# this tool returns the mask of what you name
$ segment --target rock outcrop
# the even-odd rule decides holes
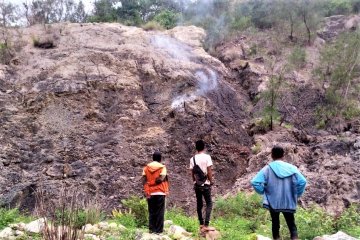
[[[170,174],[171,188],[170,203],[185,206],[194,200],[191,181],[188,181],[188,164],[194,148],[193,143],[198,138],[205,139],[217,165],[219,194],[229,189],[246,168],[246,156],[242,155],[244,147],[250,146],[252,141],[243,126],[249,115],[246,105],[249,100],[246,94],[236,91],[228,81],[230,77],[227,69],[219,60],[208,55],[202,47],[205,31],[196,27],[178,27],[165,32],[147,32],[139,28],[123,26],[115,23],[93,24],[71,24],[64,23],[23,29],[19,40],[25,44],[16,57],[16,65],[2,66],[0,73],[0,121],[2,125],[0,151],[0,202],[7,206],[33,209],[35,203],[33,193],[40,187],[56,198],[60,187],[70,187],[80,189],[90,196],[100,195],[108,206],[118,205],[121,199],[131,195],[142,193],[142,186],[139,180],[143,166],[150,160],[154,149],[161,149]],[[36,44],[41,36],[46,36],[42,42],[53,42],[53,48],[41,48]]]

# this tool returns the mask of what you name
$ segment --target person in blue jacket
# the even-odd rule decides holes
[[[272,229],[273,239],[277,240],[280,239],[280,222],[279,218],[280,212],[282,212],[288,226],[292,240],[298,239],[297,228],[295,222],[294,214],[296,211],[298,198],[303,194],[306,184],[306,180],[305,178],[294,165],[293,165],[280,160],[284,158],[284,151],[282,147],[274,146],[271,153],[273,161],[258,172],[256,176],[251,181],[251,183],[256,192],[263,195],[263,206],[268,209],[269,209],[272,221]]]

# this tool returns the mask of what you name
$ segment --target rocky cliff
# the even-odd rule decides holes
[[[33,192],[40,186],[55,196],[60,187],[75,187],[87,194],[100,196],[108,203],[117,205],[121,199],[134,194],[141,194],[141,185],[139,179],[143,166],[149,161],[154,150],[162,150],[170,174],[171,190],[170,202],[185,206],[193,200],[191,183],[188,171],[188,162],[194,151],[193,142],[199,138],[205,139],[216,164],[219,193],[227,191],[244,171],[247,164],[248,147],[253,143],[243,127],[249,114],[249,100],[246,94],[234,88],[228,80],[230,76],[226,67],[218,60],[207,54],[201,46],[206,33],[197,27],[179,27],[166,32],[147,32],[135,27],[126,27],[119,24],[60,24],[48,26],[36,26],[22,30],[17,36],[23,45],[12,64],[1,68],[0,93],[1,120],[0,181],[3,203],[29,208],[34,206]]]
[[[113,23],[101,24],[62,24],[36,26],[15,31],[14,41],[21,43],[21,48],[8,66],[2,64],[0,74],[0,170],[0,194],[3,205],[18,206],[31,209],[35,206],[34,191],[41,188],[56,198],[59,188],[75,188],[91,197],[98,198],[110,208],[118,205],[121,199],[142,192],[140,177],[143,166],[149,161],[154,150],[161,149],[168,169],[171,187],[170,205],[183,206],[186,210],[194,200],[188,167],[189,160],[194,152],[193,142],[202,137],[208,144],[208,149],[214,160],[216,176],[215,194],[223,194],[233,191],[250,189],[249,182],[250,177],[269,161],[268,154],[273,144],[281,144],[286,147],[289,161],[298,166],[309,179],[309,186],[304,198],[303,204],[315,202],[328,206],[346,205],[350,202],[359,201],[360,142],[359,133],[353,129],[338,137],[324,131],[300,131],[296,129],[313,125],[313,119],[300,127],[293,117],[286,119],[296,127],[290,130],[282,127],[264,135],[252,129],[251,122],[257,115],[257,106],[252,100],[264,89],[269,78],[269,71],[262,59],[248,57],[246,52],[252,39],[244,38],[218,48],[219,58],[211,57],[202,47],[206,33],[198,27],[179,27],[163,32],[147,32],[141,29]],[[319,99],[317,89],[307,84],[308,74],[295,72],[289,75],[298,86],[288,98],[301,109],[311,112]],[[250,149],[255,143],[259,143],[261,150],[251,153]],[[298,118],[303,117],[297,110]]]

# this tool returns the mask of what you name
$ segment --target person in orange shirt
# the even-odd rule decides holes
[[[149,218],[149,233],[162,233],[164,225],[165,202],[165,198],[169,192],[169,185],[167,175],[167,171],[166,166],[161,163],[162,157],[160,151],[155,151],[153,154],[153,161],[145,166],[142,173],[143,177],[144,190],[147,200],[148,204]]]

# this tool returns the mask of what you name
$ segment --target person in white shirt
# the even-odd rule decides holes
[[[213,163],[210,155],[205,153],[205,144],[203,140],[198,140],[195,144],[197,153],[190,160],[190,169],[192,174],[192,178],[194,182],[194,188],[196,196],[197,204],[197,210],[198,218],[200,225],[200,231],[203,232],[210,230],[209,225],[212,208],[211,190],[211,186],[214,184],[212,168]],[[206,204],[206,208],[205,221],[202,215],[203,199],[205,200]],[[198,173],[202,171],[199,175]],[[200,171],[199,168],[202,170]]]

